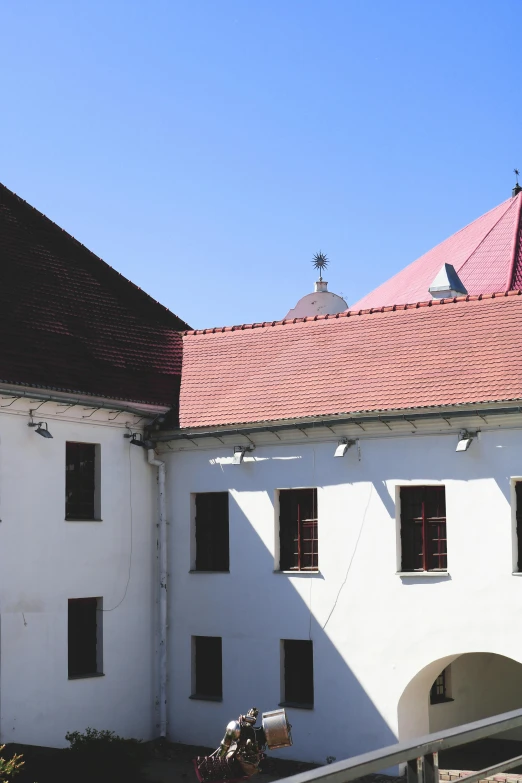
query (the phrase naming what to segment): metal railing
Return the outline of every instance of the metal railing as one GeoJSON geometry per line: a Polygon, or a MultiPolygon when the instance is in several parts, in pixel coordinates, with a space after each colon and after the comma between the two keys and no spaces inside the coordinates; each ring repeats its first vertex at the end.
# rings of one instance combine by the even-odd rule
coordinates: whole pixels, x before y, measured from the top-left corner
{"type": "MultiPolygon", "coordinates": [[[[400,743],[289,777],[285,779],[285,783],[348,783],[369,774],[380,772],[406,762],[408,783],[439,783],[438,755],[440,751],[454,748],[522,726],[522,708],[492,717],[421,737],[407,742],[400,743]]],[[[522,756],[517,756],[461,778],[457,783],[472,783],[506,770],[522,765],[522,756]]]]}

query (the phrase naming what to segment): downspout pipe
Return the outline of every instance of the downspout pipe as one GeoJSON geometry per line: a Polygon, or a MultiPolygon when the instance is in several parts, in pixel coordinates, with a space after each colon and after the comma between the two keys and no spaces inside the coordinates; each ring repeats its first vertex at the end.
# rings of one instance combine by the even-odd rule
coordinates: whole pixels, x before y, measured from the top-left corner
{"type": "Polygon", "coordinates": [[[167,597],[168,564],[165,482],[166,470],[164,461],[157,459],[154,449],[150,448],[147,452],[149,464],[158,468],[158,547],[159,569],[159,635],[158,658],[159,680],[159,710],[160,738],[167,738],[167,634],[168,630],[167,597]]]}

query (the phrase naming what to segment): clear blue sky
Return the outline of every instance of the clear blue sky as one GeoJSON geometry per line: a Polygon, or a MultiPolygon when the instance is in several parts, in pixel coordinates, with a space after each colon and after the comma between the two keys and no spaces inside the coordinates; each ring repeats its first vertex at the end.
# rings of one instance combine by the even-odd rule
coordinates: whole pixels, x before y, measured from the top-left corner
{"type": "Polygon", "coordinates": [[[351,303],[457,229],[510,196],[515,165],[522,168],[521,36],[522,4],[516,0],[185,0],[0,0],[0,180],[63,227],[101,257],[195,327],[278,319],[313,287],[312,254],[321,248],[330,257],[329,284],[351,303]]]}

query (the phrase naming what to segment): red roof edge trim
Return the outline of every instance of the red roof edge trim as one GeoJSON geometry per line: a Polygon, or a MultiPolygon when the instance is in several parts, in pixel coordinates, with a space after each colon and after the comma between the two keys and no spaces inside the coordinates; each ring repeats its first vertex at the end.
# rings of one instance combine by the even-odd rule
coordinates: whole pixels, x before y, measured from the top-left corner
{"type": "Polygon", "coordinates": [[[509,266],[506,284],[508,290],[513,287],[515,270],[517,258],[517,253],[520,243],[520,222],[522,206],[522,199],[519,198],[519,201],[517,207],[517,217],[515,221],[512,241],[510,265],[509,266]]]}
{"type": "MultiPolygon", "coordinates": [[[[349,310],[336,314],[335,318],[344,318],[381,313],[415,309],[422,307],[440,306],[451,303],[455,304],[505,297],[522,295],[522,289],[512,289],[497,292],[475,295],[468,294],[456,297],[437,300],[433,299],[426,301],[407,304],[384,306],[377,308],[362,309],[357,311],[349,310]]],[[[315,315],[302,318],[295,318],[291,320],[283,320],[267,322],[246,324],[234,326],[207,328],[199,330],[186,330],[180,333],[184,336],[195,336],[249,329],[263,328],[324,320],[334,317],[330,315],[315,315]]]]}

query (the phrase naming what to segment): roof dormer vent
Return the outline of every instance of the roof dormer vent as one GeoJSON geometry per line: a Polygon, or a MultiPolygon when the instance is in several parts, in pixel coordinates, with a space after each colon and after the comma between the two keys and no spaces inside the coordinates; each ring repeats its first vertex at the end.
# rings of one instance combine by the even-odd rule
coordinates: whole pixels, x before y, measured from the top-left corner
{"type": "Polygon", "coordinates": [[[430,286],[428,290],[434,299],[451,298],[458,296],[467,295],[467,291],[454,268],[451,264],[445,263],[442,267],[430,286]]]}

